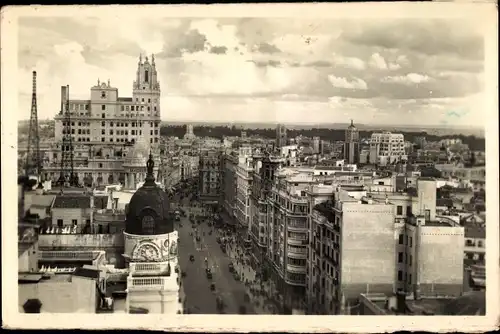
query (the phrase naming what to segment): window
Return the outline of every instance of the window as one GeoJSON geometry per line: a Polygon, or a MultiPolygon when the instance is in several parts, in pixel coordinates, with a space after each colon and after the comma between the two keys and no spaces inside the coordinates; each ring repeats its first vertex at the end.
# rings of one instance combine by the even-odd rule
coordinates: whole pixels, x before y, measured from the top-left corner
{"type": "Polygon", "coordinates": [[[105,131],[106,130],[102,129],[101,134],[104,135],[105,135],[105,131]]]}
{"type": "Polygon", "coordinates": [[[401,246],[404,242],[404,241],[403,238],[404,240],[404,235],[402,234],[400,234],[399,237],[399,243],[401,246]]]}
{"type": "Polygon", "coordinates": [[[399,252],[398,255],[398,263],[402,263],[403,261],[403,252],[399,252]]]}
{"type": "Polygon", "coordinates": [[[147,215],[143,217],[142,222],[142,229],[144,233],[148,235],[152,235],[155,234],[155,221],[153,217],[149,215],[147,215]]]}
{"type": "Polygon", "coordinates": [[[72,220],[72,224],[73,226],[77,225],[77,220],[75,219],[72,220]]]}
{"type": "Polygon", "coordinates": [[[157,107],[155,105],[154,107],[154,111],[157,111],[157,107]]]}
{"type": "Polygon", "coordinates": [[[105,114],[103,112],[102,117],[103,118],[105,118],[105,114]]]}
{"type": "Polygon", "coordinates": [[[409,260],[409,264],[411,267],[412,263],[412,256],[410,253],[409,260]]]}
{"type": "Polygon", "coordinates": [[[149,72],[147,69],[145,72],[145,82],[148,83],[149,81],[149,72]]]}
{"type": "Polygon", "coordinates": [[[407,206],[407,210],[406,212],[408,217],[412,216],[412,209],[411,205],[409,206],[407,206]]]}
{"type": "Polygon", "coordinates": [[[398,281],[402,281],[403,279],[403,273],[400,269],[398,272],[398,281]]]}
{"type": "Polygon", "coordinates": [[[412,247],[412,238],[410,235],[409,240],[409,246],[412,247]]]}
{"type": "Polygon", "coordinates": [[[101,124],[101,126],[105,126],[105,121],[102,121],[101,124]]]}
{"type": "Polygon", "coordinates": [[[134,111],[134,106],[129,107],[131,108],[131,111],[134,111]]]}
{"type": "Polygon", "coordinates": [[[107,92],[103,91],[101,93],[101,98],[106,98],[106,93],[107,92]]]}
{"type": "Polygon", "coordinates": [[[151,99],[149,97],[148,99],[148,103],[151,103],[151,99]]]}
{"type": "Polygon", "coordinates": [[[408,284],[411,284],[412,279],[412,275],[410,273],[408,279],[408,284]]]}
{"type": "Polygon", "coordinates": [[[110,123],[111,128],[114,124],[113,122],[110,122],[110,123]]]}
{"type": "Polygon", "coordinates": [[[397,215],[402,215],[403,213],[403,207],[401,206],[397,206],[397,215]]]}
{"type": "Polygon", "coordinates": [[[143,99],[142,97],[141,102],[144,102],[144,98],[143,99]]]}
{"type": "Polygon", "coordinates": [[[105,105],[101,105],[101,110],[106,110],[106,106],[105,105]]]}
{"type": "Polygon", "coordinates": [[[147,110],[148,111],[150,111],[150,107],[148,105],[147,110]]]}

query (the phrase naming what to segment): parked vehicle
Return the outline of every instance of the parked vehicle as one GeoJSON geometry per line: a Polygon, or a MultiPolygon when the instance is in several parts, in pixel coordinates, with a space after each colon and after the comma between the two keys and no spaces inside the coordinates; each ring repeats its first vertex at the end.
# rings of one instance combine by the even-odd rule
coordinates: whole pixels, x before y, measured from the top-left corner
{"type": "Polygon", "coordinates": [[[194,255],[190,255],[190,256],[189,258],[192,263],[193,261],[194,263],[195,259],[194,255]]]}
{"type": "Polygon", "coordinates": [[[216,284],[212,283],[210,285],[210,290],[213,291],[215,290],[215,285],[216,284]]]}

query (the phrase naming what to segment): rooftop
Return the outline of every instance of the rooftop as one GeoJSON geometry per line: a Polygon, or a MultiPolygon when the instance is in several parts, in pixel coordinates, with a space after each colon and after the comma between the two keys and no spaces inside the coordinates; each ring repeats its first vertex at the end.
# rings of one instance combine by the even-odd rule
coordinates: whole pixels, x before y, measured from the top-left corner
{"type": "Polygon", "coordinates": [[[478,226],[466,226],[465,229],[465,238],[484,239],[486,231],[484,227],[478,226]]]}
{"type": "Polygon", "coordinates": [[[54,203],[53,208],[72,209],[83,209],[90,208],[90,196],[84,195],[63,195],[65,194],[56,196],[54,203]]]}

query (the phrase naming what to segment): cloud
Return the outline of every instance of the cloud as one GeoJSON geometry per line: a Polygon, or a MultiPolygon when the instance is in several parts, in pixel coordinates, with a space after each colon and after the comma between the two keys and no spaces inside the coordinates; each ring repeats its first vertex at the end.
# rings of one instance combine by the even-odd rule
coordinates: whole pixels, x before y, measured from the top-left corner
{"type": "Polygon", "coordinates": [[[427,75],[423,75],[415,73],[409,73],[409,74],[402,76],[389,76],[382,79],[382,81],[392,83],[399,83],[407,85],[410,84],[418,84],[430,81],[431,80],[427,75]]]}
{"type": "Polygon", "coordinates": [[[277,46],[267,43],[261,43],[257,46],[256,50],[261,53],[263,53],[272,54],[281,52],[281,50],[276,47],[277,46]]]}
{"type": "Polygon", "coordinates": [[[89,99],[90,87],[100,79],[118,87],[120,96],[131,96],[139,54],[156,54],[156,62],[162,89],[163,117],[167,119],[191,118],[212,120],[218,117],[274,120],[289,117],[290,121],[304,121],[304,115],[312,121],[320,123],[348,117],[376,122],[416,122],[435,122],[431,116],[423,120],[420,116],[436,114],[465,105],[471,111],[459,119],[447,119],[448,124],[463,122],[465,118],[474,125],[481,120],[470,116],[482,114],[476,102],[484,89],[484,62],[481,57],[482,50],[468,50],[475,46],[481,49],[482,40],[465,24],[451,20],[400,20],[386,21],[350,19],[342,20],[315,19],[211,18],[172,18],[145,20],[139,16],[127,18],[126,25],[123,17],[109,17],[105,20],[96,15],[92,17],[22,18],[19,27],[18,74],[20,113],[23,118],[29,118],[31,87],[31,70],[38,70],[38,98],[40,118],[51,118],[58,111],[60,86],[69,84],[72,98],[89,99]]]}
{"type": "Polygon", "coordinates": [[[225,54],[227,51],[228,50],[227,47],[223,46],[212,46],[209,52],[215,54],[225,54]]]}
{"type": "Polygon", "coordinates": [[[341,77],[336,77],[332,75],[331,74],[328,78],[332,85],[337,88],[354,89],[359,89],[364,90],[368,89],[366,82],[358,78],[356,78],[350,81],[348,79],[341,77]]]}
{"type": "Polygon", "coordinates": [[[386,70],[388,67],[388,66],[384,58],[379,53],[375,53],[371,56],[370,61],[370,65],[374,68],[382,70],[386,70]]]}

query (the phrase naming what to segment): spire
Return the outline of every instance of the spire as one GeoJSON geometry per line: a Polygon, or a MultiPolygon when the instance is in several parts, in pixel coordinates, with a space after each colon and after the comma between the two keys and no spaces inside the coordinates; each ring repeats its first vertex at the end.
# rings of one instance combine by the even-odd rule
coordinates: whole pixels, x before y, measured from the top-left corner
{"type": "Polygon", "coordinates": [[[143,63],[142,62],[142,53],[140,53],[139,64],[143,63]]]}
{"type": "Polygon", "coordinates": [[[150,150],[149,158],[147,162],[147,173],[144,186],[149,185],[147,186],[156,185],[155,182],[155,181],[153,169],[154,169],[154,162],[152,153],[150,150]]]}
{"type": "Polygon", "coordinates": [[[353,124],[353,120],[351,118],[351,126],[355,126],[353,124]]]}
{"type": "Polygon", "coordinates": [[[152,65],[155,66],[155,57],[153,53],[152,56],[152,65]]]}

